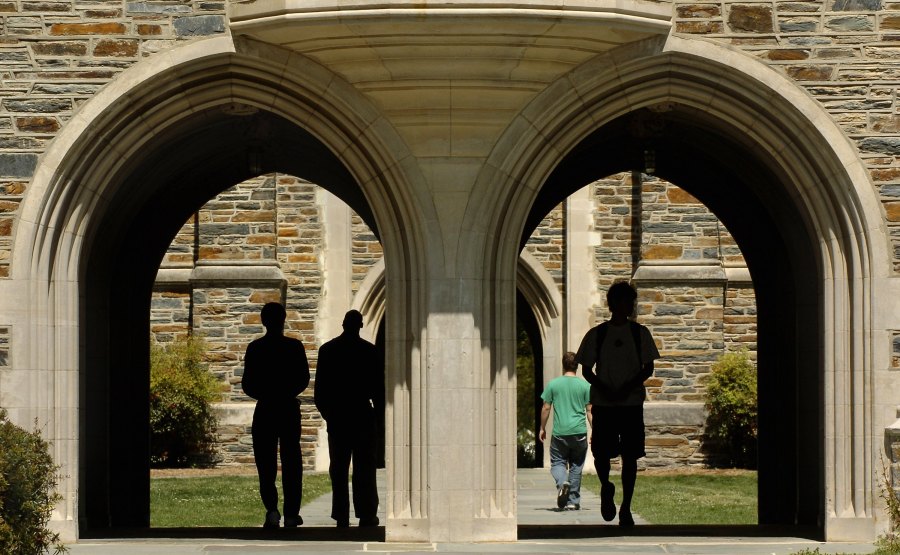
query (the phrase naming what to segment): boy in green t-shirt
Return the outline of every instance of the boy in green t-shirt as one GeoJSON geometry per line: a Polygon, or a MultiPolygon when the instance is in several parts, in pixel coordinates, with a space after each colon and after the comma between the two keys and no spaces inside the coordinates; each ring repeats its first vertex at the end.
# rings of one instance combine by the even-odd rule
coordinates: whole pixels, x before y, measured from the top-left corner
{"type": "Polygon", "coordinates": [[[580,488],[582,471],[588,448],[587,422],[591,421],[590,384],[576,375],[577,365],[574,352],[566,352],[562,359],[564,374],[552,380],[547,386],[541,396],[544,402],[541,414],[540,440],[546,442],[546,426],[552,406],[554,420],[550,446],[551,474],[556,482],[557,490],[557,506],[561,509],[570,508],[576,510],[580,509],[580,488]]]}

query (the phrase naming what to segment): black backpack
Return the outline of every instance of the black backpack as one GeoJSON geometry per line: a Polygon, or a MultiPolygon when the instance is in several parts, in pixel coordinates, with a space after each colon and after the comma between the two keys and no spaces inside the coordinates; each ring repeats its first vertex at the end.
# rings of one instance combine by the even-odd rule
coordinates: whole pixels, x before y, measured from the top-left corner
{"type": "MultiPolygon", "coordinates": [[[[639,364],[642,362],[641,349],[641,325],[633,321],[628,321],[639,364]]],[[[596,342],[596,360],[595,364],[599,365],[601,348],[608,331],[609,322],[603,322],[597,327],[596,342]]]]}

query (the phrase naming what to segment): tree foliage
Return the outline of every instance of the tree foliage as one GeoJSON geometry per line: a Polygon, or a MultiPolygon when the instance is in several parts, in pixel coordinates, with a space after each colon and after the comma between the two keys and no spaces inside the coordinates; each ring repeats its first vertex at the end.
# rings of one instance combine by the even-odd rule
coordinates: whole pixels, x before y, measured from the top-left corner
{"type": "Polygon", "coordinates": [[[749,468],[756,468],[757,442],[757,371],[746,351],[733,353],[725,353],[714,366],[706,382],[706,407],[708,411],[706,426],[706,435],[723,448],[730,466],[749,468]]]}
{"type": "Polygon", "coordinates": [[[207,464],[213,461],[213,445],[217,423],[211,404],[221,398],[221,383],[209,373],[206,361],[207,344],[201,338],[187,337],[167,345],[151,344],[150,397],[151,464],[155,466],[181,467],[207,464]]]}
{"type": "Polygon", "coordinates": [[[53,549],[54,553],[62,553],[67,550],[60,542],[59,535],[48,528],[53,508],[62,498],[57,491],[59,466],[55,465],[49,451],[49,443],[42,438],[38,430],[28,432],[9,421],[7,411],[0,408],[0,553],[23,555],[38,555],[46,553],[53,549]]]}

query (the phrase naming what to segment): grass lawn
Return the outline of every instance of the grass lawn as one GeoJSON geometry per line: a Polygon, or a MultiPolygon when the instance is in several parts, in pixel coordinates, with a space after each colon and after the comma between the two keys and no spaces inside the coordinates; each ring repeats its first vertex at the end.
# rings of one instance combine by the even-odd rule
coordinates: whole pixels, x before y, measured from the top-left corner
{"type": "MultiPolygon", "coordinates": [[[[254,475],[238,475],[234,476],[164,477],[151,478],[151,527],[261,527],[265,512],[258,491],[258,478],[254,475]]],[[[327,474],[306,472],[303,477],[303,505],[330,490],[330,480],[327,474]]],[[[279,476],[277,483],[279,499],[283,499],[279,476]]]]}
{"type": "MultiPolygon", "coordinates": [[[[633,504],[634,511],[652,524],[757,524],[757,476],[755,472],[702,472],[682,474],[639,474],[633,504]]],[[[151,479],[151,527],[256,527],[262,524],[263,510],[257,488],[256,475],[230,475],[226,476],[156,477],[151,479]]],[[[330,481],[327,474],[306,472],[303,481],[303,504],[330,490],[330,481]]],[[[599,481],[594,474],[586,474],[583,478],[583,487],[599,494],[599,481]]],[[[621,502],[621,484],[618,475],[612,478],[616,485],[616,503],[621,502]]]]}
{"type": "MultiPolygon", "coordinates": [[[[634,512],[653,524],[757,524],[757,473],[748,472],[667,474],[638,474],[632,506],[634,512]]],[[[599,495],[600,483],[595,474],[583,476],[583,486],[599,495]]],[[[613,476],[612,480],[616,485],[616,506],[621,502],[621,482],[619,476],[613,476]]]]}

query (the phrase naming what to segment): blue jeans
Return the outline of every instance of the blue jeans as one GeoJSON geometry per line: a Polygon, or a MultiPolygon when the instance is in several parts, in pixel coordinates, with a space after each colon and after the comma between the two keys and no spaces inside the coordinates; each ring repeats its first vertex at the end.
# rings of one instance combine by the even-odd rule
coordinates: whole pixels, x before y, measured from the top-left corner
{"type": "Polygon", "coordinates": [[[582,471],[588,449],[588,440],[586,434],[563,436],[552,436],[550,446],[551,474],[556,483],[557,489],[561,488],[564,482],[568,481],[570,486],[569,497],[569,503],[580,505],[580,490],[582,471]]]}

